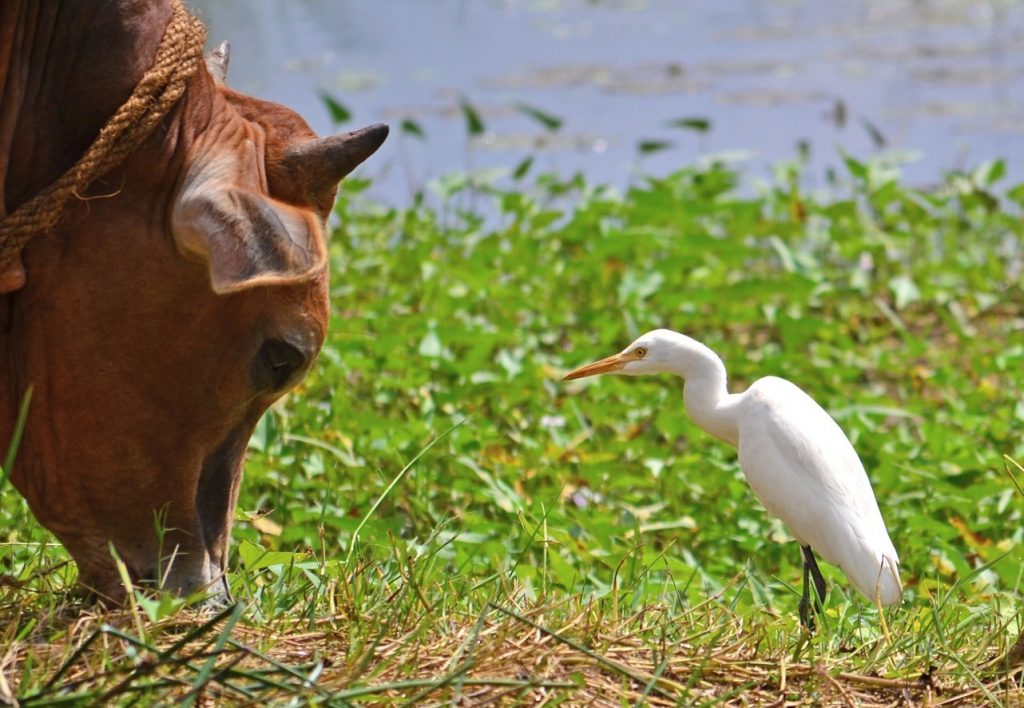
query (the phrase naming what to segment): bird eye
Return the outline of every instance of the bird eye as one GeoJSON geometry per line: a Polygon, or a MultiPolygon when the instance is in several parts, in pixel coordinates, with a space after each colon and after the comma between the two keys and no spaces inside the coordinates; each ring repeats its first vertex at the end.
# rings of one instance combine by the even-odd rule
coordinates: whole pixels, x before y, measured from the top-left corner
{"type": "Polygon", "coordinates": [[[639,359],[644,357],[647,353],[647,349],[643,347],[639,347],[634,350],[634,355],[639,359]]]}
{"type": "Polygon", "coordinates": [[[291,381],[297,372],[306,366],[306,355],[293,345],[279,339],[268,339],[261,347],[258,363],[261,375],[257,378],[270,390],[279,390],[285,388],[291,381]]]}

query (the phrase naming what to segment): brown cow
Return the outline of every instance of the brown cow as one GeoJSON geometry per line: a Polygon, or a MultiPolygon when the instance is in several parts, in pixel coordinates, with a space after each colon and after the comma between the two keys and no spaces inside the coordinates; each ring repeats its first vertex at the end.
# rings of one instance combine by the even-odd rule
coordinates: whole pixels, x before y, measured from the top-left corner
{"type": "MultiPolygon", "coordinates": [[[[320,140],[291,110],[230,91],[200,67],[183,95],[144,144],[66,208],[56,228],[29,241],[20,260],[0,275],[0,385],[0,453],[7,448],[22,397],[33,388],[25,433],[10,477],[39,520],[62,541],[78,564],[81,582],[103,597],[118,599],[124,594],[109,548],[111,543],[139,583],[161,578],[165,586],[179,592],[210,586],[220,588],[246,444],[262,412],[305,374],[323,343],[328,315],[325,226],[338,181],[378,148],[388,134],[385,125],[320,140]],[[160,539],[154,529],[158,514],[167,532],[160,539]]],[[[0,218],[61,176],[83,152],[147,70],[173,11],[168,0],[4,0],[0,5],[0,218]]]]}

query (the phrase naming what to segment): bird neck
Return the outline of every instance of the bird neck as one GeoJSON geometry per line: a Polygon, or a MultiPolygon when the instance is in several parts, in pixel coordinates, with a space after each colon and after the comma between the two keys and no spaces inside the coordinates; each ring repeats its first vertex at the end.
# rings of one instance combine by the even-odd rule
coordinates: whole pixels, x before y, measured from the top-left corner
{"type": "Polygon", "coordinates": [[[678,373],[684,377],[684,401],[687,412],[697,425],[710,434],[736,447],[738,440],[738,429],[736,415],[737,396],[729,393],[727,387],[727,373],[722,360],[711,350],[705,346],[694,342],[698,346],[689,348],[678,373]]]}

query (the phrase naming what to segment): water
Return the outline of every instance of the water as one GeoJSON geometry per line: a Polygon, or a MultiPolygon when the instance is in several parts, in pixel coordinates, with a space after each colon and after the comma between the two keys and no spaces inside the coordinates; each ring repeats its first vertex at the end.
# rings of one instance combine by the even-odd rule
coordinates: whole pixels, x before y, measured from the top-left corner
{"type": "Polygon", "coordinates": [[[918,155],[903,169],[910,182],[928,186],[953,169],[964,169],[996,157],[1006,158],[1010,181],[1024,181],[1024,3],[1014,0],[984,2],[905,0],[519,0],[191,0],[209,27],[211,41],[230,40],[232,59],[228,81],[233,88],[293,107],[321,134],[383,120],[393,125],[392,138],[362,170],[375,179],[375,193],[399,205],[435,177],[468,168],[513,167],[527,154],[537,155],[537,167],[567,173],[580,170],[592,181],[624,185],[637,170],[661,174],[709,154],[740,149],[749,152],[743,167],[749,177],[767,176],[772,163],[797,156],[800,142],[809,146],[812,182],[840,163],[839,147],[861,158],[883,151],[918,155]],[[460,96],[480,111],[486,134],[468,141],[460,96]],[[514,107],[521,101],[563,119],[561,129],[552,132],[514,107]],[[318,93],[332,94],[354,117],[337,129],[318,93]],[[711,123],[707,133],[670,127],[670,120],[695,117],[711,123]],[[426,134],[423,140],[396,130],[403,119],[413,120],[426,134]],[[667,141],[671,147],[645,155],[637,150],[641,141],[667,141]]]}

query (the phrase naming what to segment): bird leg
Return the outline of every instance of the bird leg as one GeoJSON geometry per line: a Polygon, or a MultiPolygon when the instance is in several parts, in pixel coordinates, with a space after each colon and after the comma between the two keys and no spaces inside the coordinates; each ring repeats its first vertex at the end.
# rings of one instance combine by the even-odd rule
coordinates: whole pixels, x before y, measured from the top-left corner
{"type": "Polygon", "coordinates": [[[814,603],[814,611],[821,612],[823,603],[825,599],[826,585],[810,546],[801,546],[803,561],[803,584],[802,595],[799,608],[800,623],[810,631],[814,631],[815,623],[811,610],[810,585],[809,580],[813,579],[817,597],[814,603]]]}
{"type": "Polygon", "coordinates": [[[802,552],[804,557],[805,565],[809,566],[810,574],[814,582],[815,588],[818,598],[816,605],[820,612],[822,604],[825,600],[826,590],[826,583],[816,562],[816,559],[810,546],[802,546],[802,552]]]}
{"type": "Polygon", "coordinates": [[[799,616],[801,625],[809,631],[813,632],[815,628],[814,618],[810,611],[809,584],[809,568],[805,560],[803,564],[803,583],[801,599],[799,605],[799,616]]]}

